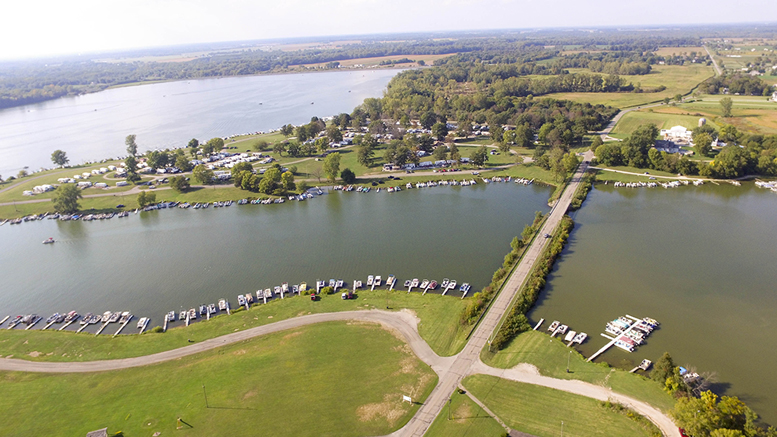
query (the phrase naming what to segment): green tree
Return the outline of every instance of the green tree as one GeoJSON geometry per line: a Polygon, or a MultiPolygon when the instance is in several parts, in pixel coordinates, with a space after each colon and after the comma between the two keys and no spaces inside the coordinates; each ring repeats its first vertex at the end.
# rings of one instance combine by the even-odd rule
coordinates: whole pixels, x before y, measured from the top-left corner
{"type": "Polygon", "coordinates": [[[142,208],[156,203],[156,193],[144,190],[139,193],[137,197],[137,201],[141,209],[142,208]]]}
{"type": "Polygon", "coordinates": [[[53,152],[51,156],[51,160],[55,165],[62,166],[66,165],[69,161],[64,151],[58,149],[53,152]]]}
{"type": "Polygon", "coordinates": [[[126,178],[128,181],[135,182],[140,180],[140,176],[137,173],[137,160],[134,155],[129,154],[125,160],[125,167],[127,174],[126,178]]]}
{"type": "Polygon", "coordinates": [[[307,125],[303,125],[296,128],[296,136],[297,140],[304,143],[305,142],[313,136],[310,132],[309,128],[307,125]]]}
{"type": "Polygon", "coordinates": [[[193,168],[192,174],[195,180],[204,185],[214,183],[214,172],[206,167],[205,165],[200,164],[193,168]]]}
{"type": "Polygon", "coordinates": [[[519,147],[526,148],[530,148],[534,146],[534,132],[528,124],[524,124],[519,126],[515,129],[515,136],[513,142],[519,147]]]}
{"type": "Polygon", "coordinates": [[[682,95],[678,93],[674,96],[674,100],[677,102],[681,102],[683,97],[682,96],[682,95]]]}
{"type": "Polygon", "coordinates": [[[287,152],[286,151],[286,146],[284,143],[281,142],[277,143],[273,146],[273,152],[278,154],[279,156],[283,156],[283,153],[287,152]]]}
{"type": "Polygon", "coordinates": [[[434,149],[433,155],[434,159],[439,161],[441,160],[445,160],[447,157],[448,151],[448,147],[444,145],[440,145],[434,149]]]}
{"type": "Polygon", "coordinates": [[[59,213],[70,214],[77,212],[79,208],[78,200],[82,198],[81,190],[74,184],[62,184],[54,191],[52,199],[55,211],[59,213]]]}
{"type": "Polygon", "coordinates": [[[175,163],[175,167],[182,171],[183,172],[187,172],[191,171],[193,167],[189,159],[187,159],[185,155],[181,154],[180,154],[176,156],[175,163]]]}
{"type": "Polygon", "coordinates": [[[709,156],[712,149],[711,145],[713,138],[707,133],[700,133],[694,140],[696,149],[700,156],[709,156]]]}
{"type": "Polygon", "coordinates": [[[332,125],[327,128],[326,134],[328,138],[331,142],[339,143],[343,140],[343,136],[338,126],[334,125],[332,125]]]}
{"type": "Polygon", "coordinates": [[[447,123],[437,122],[432,127],[432,134],[436,137],[438,141],[444,141],[446,136],[448,135],[447,123]]]}
{"type": "Polygon", "coordinates": [[[719,101],[720,104],[722,109],[722,116],[725,117],[731,117],[732,115],[732,110],[733,102],[731,98],[729,97],[725,97],[719,101]]]}
{"type": "Polygon", "coordinates": [[[596,135],[592,140],[590,150],[595,152],[598,147],[604,144],[602,139],[600,135],[596,135]]]}
{"type": "Polygon", "coordinates": [[[268,149],[269,145],[267,141],[263,140],[259,140],[253,144],[252,149],[257,152],[262,152],[268,149]]]}
{"type": "Polygon", "coordinates": [[[323,137],[322,138],[318,138],[315,142],[316,148],[318,152],[322,154],[327,151],[329,147],[329,143],[327,139],[328,138],[323,137]]]}
{"type": "Polygon", "coordinates": [[[431,129],[437,120],[437,116],[434,112],[428,111],[421,115],[419,121],[421,125],[424,129],[431,129]]]}
{"type": "Polygon", "coordinates": [[[28,172],[25,167],[25,169],[20,170],[17,174],[17,178],[20,179],[25,177],[28,176],[28,172]]]}
{"type": "Polygon", "coordinates": [[[288,137],[292,135],[293,135],[294,130],[294,126],[290,124],[285,124],[287,125],[283,125],[280,129],[280,133],[285,136],[288,137]]]}
{"type": "Polygon", "coordinates": [[[296,186],[294,180],[294,176],[291,171],[287,171],[282,173],[281,178],[281,183],[282,187],[286,192],[296,190],[296,186]]]}
{"type": "Polygon", "coordinates": [[[356,181],[356,177],[355,173],[348,168],[345,168],[340,174],[340,176],[344,183],[348,184],[352,184],[356,181]]]}
{"type": "Polygon", "coordinates": [[[369,168],[372,164],[374,159],[374,154],[373,149],[363,144],[357,148],[357,161],[362,165],[369,168]]]}
{"type": "Polygon", "coordinates": [[[497,125],[490,127],[489,133],[492,140],[497,143],[501,143],[503,141],[504,137],[504,130],[501,126],[497,125]]]}
{"type": "Polygon", "coordinates": [[[125,138],[125,142],[127,153],[132,156],[133,156],[137,155],[137,151],[138,147],[136,143],[136,135],[132,134],[130,135],[129,135],[125,138]]]}
{"type": "Polygon", "coordinates": [[[242,162],[234,164],[230,171],[234,186],[237,187],[243,187],[243,178],[246,174],[244,173],[247,172],[249,177],[253,174],[253,168],[251,164],[247,162],[242,162]]]}
{"type": "Polygon", "coordinates": [[[474,165],[480,167],[484,166],[489,156],[488,151],[486,146],[481,146],[472,154],[470,159],[474,165]]]}
{"type": "Polygon", "coordinates": [[[154,150],[148,154],[146,161],[149,167],[154,169],[163,168],[168,164],[169,160],[169,156],[167,152],[163,151],[158,151],[154,150]]]}
{"type": "Polygon", "coordinates": [[[224,148],[224,142],[222,138],[216,137],[209,140],[202,146],[203,152],[206,156],[220,151],[224,148]]]}
{"type": "Polygon", "coordinates": [[[450,160],[454,161],[457,165],[459,163],[461,159],[461,155],[455,143],[450,145],[449,152],[450,160]]]}
{"type": "Polygon", "coordinates": [[[190,140],[187,145],[188,147],[189,148],[193,150],[198,148],[199,146],[199,141],[195,138],[194,138],[190,140]]]}
{"type": "Polygon", "coordinates": [[[169,184],[174,191],[181,193],[186,191],[190,188],[190,184],[186,177],[182,176],[175,176],[170,178],[169,184]]]}
{"type": "Polygon", "coordinates": [[[287,152],[290,156],[295,157],[299,157],[301,154],[302,149],[301,148],[299,142],[295,141],[290,141],[287,145],[287,152]]]}
{"type": "Polygon", "coordinates": [[[738,144],[743,136],[734,125],[723,125],[720,130],[719,137],[724,143],[731,145],[738,144]]]}
{"type": "Polygon", "coordinates": [[[340,171],[340,154],[337,152],[328,155],[324,160],[323,166],[323,170],[326,175],[331,182],[335,181],[340,171]]]}

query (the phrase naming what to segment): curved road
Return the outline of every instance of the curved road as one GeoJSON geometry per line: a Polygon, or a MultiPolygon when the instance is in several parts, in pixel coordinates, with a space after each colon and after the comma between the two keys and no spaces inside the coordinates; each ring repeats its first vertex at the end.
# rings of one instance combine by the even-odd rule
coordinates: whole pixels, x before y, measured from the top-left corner
{"type": "MultiPolygon", "coordinates": [[[[302,316],[244,330],[176,349],[145,356],[124,359],[81,362],[36,362],[17,359],[0,359],[0,370],[51,373],[76,373],[117,370],[160,363],[203,352],[263,335],[323,322],[357,320],[378,323],[401,334],[418,357],[427,364],[439,375],[449,374],[461,354],[451,357],[439,357],[420,336],[417,328],[419,320],[408,312],[390,312],[378,310],[335,312],[302,316]]],[[[543,376],[525,366],[518,366],[512,369],[498,369],[485,365],[478,357],[461,377],[473,374],[485,374],[520,382],[543,386],[600,400],[615,400],[630,407],[639,413],[647,417],[661,428],[665,435],[670,435],[676,429],[671,419],[653,407],[645,403],[611,391],[607,388],[575,380],[563,380],[543,376]]],[[[406,426],[391,435],[405,435],[406,426]]]]}

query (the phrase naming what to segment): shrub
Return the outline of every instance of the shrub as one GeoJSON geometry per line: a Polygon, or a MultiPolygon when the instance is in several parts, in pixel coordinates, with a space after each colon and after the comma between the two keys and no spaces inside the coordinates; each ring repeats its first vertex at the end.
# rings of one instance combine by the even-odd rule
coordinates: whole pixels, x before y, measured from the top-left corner
{"type": "Polygon", "coordinates": [[[155,326],[154,328],[150,330],[150,332],[155,333],[163,333],[164,331],[163,327],[159,326],[155,326]]]}

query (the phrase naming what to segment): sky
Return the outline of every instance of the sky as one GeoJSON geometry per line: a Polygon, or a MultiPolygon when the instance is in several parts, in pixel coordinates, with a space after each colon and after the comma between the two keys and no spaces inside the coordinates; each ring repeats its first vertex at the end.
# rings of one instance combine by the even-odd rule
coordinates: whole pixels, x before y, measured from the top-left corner
{"type": "Polygon", "coordinates": [[[777,21],[776,0],[737,0],[735,8],[729,0],[400,0],[59,0],[26,0],[3,2],[4,21],[0,29],[0,60],[194,43],[317,36],[461,30],[540,28],[549,27],[622,26],[730,23],[777,21]]]}

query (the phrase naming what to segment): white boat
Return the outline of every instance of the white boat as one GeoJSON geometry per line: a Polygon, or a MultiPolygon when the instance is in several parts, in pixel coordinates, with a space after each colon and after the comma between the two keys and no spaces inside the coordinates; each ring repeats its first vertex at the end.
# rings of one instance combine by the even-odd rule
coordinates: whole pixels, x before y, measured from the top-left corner
{"type": "Polygon", "coordinates": [[[567,331],[568,327],[569,326],[561,324],[563,325],[559,326],[557,330],[559,334],[565,334],[567,331]]]}
{"type": "Polygon", "coordinates": [[[218,303],[219,309],[223,311],[226,310],[226,300],[222,298],[223,299],[220,299],[218,303]]]}
{"type": "Polygon", "coordinates": [[[394,275],[390,275],[387,279],[386,284],[388,286],[394,286],[396,281],[396,277],[394,275]]]}
{"type": "Polygon", "coordinates": [[[181,320],[185,320],[187,318],[187,314],[188,314],[186,310],[182,310],[179,315],[179,319],[181,320]]]}
{"type": "Polygon", "coordinates": [[[208,309],[208,313],[211,314],[215,314],[217,311],[216,305],[214,304],[209,304],[208,309]]]}
{"type": "Polygon", "coordinates": [[[281,291],[281,287],[279,286],[274,286],[273,289],[275,295],[279,295],[281,291]]]}
{"type": "Polygon", "coordinates": [[[166,318],[168,322],[172,322],[176,320],[175,311],[170,311],[166,316],[166,318]]]}
{"type": "Polygon", "coordinates": [[[341,279],[340,279],[336,281],[336,287],[338,288],[342,288],[344,285],[344,281],[341,279]]]}
{"type": "Polygon", "coordinates": [[[373,284],[377,287],[381,285],[382,279],[380,275],[376,275],[378,276],[375,276],[373,284]]]}
{"type": "Polygon", "coordinates": [[[455,288],[457,284],[456,280],[451,280],[448,285],[448,288],[452,289],[456,289],[455,288]]]}
{"type": "Polygon", "coordinates": [[[270,288],[266,288],[263,293],[263,297],[266,298],[272,298],[272,291],[270,288]]]}
{"type": "Polygon", "coordinates": [[[418,278],[413,278],[411,282],[411,286],[414,287],[414,288],[419,286],[420,282],[418,278]]]}
{"type": "Polygon", "coordinates": [[[575,332],[577,331],[569,330],[564,338],[565,343],[566,342],[572,342],[577,333],[575,332]]]}
{"type": "Polygon", "coordinates": [[[373,275],[369,275],[367,281],[367,287],[372,286],[372,285],[374,281],[374,277],[373,275]]]}
{"type": "Polygon", "coordinates": [[[108,311],[105,311],[101,319],[101,322],[104,323],[108,323],[112,315],[112,312],[108,311]]]}
{"type": "Polygon", "coordinates": [[[448,278],[444,278],[441,284],[440,285],[442,289],[447,288],[448,285],[450,281],[448,278]]]}
{"type": "Polygon", "coordinates": [[[299,285],[293,285],[292,288],[292,293],[294,294],[298,294],[300,293],[300,289],[299,285]]]}
{"type": "Polygon", "coordinates": [[[43,241],[43,244],[51,244],[55,243],[55,239],[54,241],[53,237],[51,237],[43,241]]]}
{"type": "Polygon", "coordinates": [[[423,279],[420,285],[420,289],[421,288],[425,289],[429,284],[430,281],[427,279],[423,279]]]}
{"type": "Polygon", "coordinates": [[[553,321],[549,327],[548,330],[548,332],[554,332],[556,329],[560,324],[560,322],[558,321],[553,321]]]}
{"type": "Polygon", "coordinates": [[[245,305],[246,303],[245,299],[243,295],[238,295],[238,304],[241,306],[245,305]]]}
{"type": "Polygon", "coordinates": [[[361,288],[362,286],[362,281],[356,280],[353,283],[354,288],[357,289],[361,288]]]}
{"type": "Polygon", "coordinates": [[[573,342],[574,343],[580,344],[587,339],[587,334],[583,332],[580,332],[574,337],[573,342]]]}
{"type": "Polygon", "coordinates": [[[129,311],[125,311],[121,313],[120,323],[124,324],[125,323],[129,321],[132,317],[132,316],[129,311]]]}
{"type": "Polygon", "coordinates": [[[305,293],[303,292],[307,291],[307,283],[305,282],[301,282],[299,286],[299,292],[301,293],[305,293]]]}
{"type": "Polygon", "coordinates": [[[283,294],[287,294],[289,291],[289,286],[287,282],[283,282],[281,287],[283,294]]]}
{"type": "Polygon", "coordinates": [[[137,328],[140,329],[145,330],[146,326],[147,327],[149,320],[150,319],[146,317],[142,317],[138,322],[137,324],[137,328]]]}

